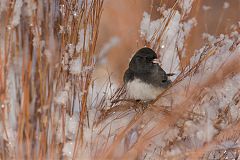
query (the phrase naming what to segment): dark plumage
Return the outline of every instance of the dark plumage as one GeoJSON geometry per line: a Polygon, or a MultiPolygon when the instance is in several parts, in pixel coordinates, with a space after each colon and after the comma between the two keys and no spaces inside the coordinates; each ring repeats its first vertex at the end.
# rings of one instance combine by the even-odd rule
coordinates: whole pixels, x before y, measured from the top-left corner
{"type": "MultiPolygon", "coordinates": [[[[139,50],[138,50],[131,60],[129,64],[129,68],[126,71],[124,75],[124,82],[128,87],[127,86],[128,90],[130,86],[131,90],[134,88],[137,92],[144,92],[146,91],[143,91],[149,89],[145,86],[148,85],[153,88],[154,87],[159,90],[159,94],[163,88],[167,88],[171,83],[165,71],[160,67],[158,63],[154,63],[154,61],[157,57],[156,53],[151,49],[149,48],[143,48],[139,50]],[[135,81],[133,80],[139,80],[137,81],[138,83],[136,87],[135,82],[135,81]],[[133,86],[131,82],[134,82],[134,87],[131,86],[133,86]],[[130,84],[132,85],[127,85],[130,84]],[[142,89],[140,88],[143,87],[142,89]]],[[[147,95],[143,95],[143,98],[141,98],[141,95],[134,96],[134,91],[130,91],[131,93],[130,97],[135,98],[137,98],[144,99],[144,97],[148,97],[147,95]]],[[[142,93],[145,94],[154,94],[152,93],[142,93]]],[[[152,96],[150,97],[154,97],[156,96],[152,96]]],[[[138,94],[140,93],[135,93],[138,94]]]]}

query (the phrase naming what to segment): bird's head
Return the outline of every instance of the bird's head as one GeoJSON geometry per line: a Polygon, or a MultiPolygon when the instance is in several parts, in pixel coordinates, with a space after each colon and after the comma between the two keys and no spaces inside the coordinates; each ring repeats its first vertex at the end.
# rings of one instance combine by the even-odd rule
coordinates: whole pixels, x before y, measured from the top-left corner
{"type": "Polygon", "coordinates": [[[132,71],[139,73],[140,72],[144,73],[146,72],[150,72],[154,66],[155,64],[156,66],[158,62],[157,59],[157,54],[151,49],[146,47],[137,51],[135,55],[133,57],[130,62],[129,67],[132,71]]]}

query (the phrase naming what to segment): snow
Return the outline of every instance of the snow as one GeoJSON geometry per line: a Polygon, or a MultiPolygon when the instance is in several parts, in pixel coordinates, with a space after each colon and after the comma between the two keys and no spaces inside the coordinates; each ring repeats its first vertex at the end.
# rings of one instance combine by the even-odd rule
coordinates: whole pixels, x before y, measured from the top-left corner
{"type": "Polygon", "coordinates": [[[58,105],[66,105],[68,100],[68,92],[66,91],[62,91],[58,92],[58,93],[54,100],[58,105]]]}
{"type": "Polygon", "coordinates": [[[64,106],[66,106],[68,101],[69,95],[69,93],[68,93],[70,89],[71,86],[70,83],[66,83],[64,89],[58,92],[57,93],[57,94],[54,98],[54,102],[59,105],[64,106]]]}
{"type": "MultiPolygon", "coordinates": [[[[147,42],[151,42],[151,46],[154,46],[159,35],[161,39],[160,42],[162,43],[156,48],[160,48],[160,53],[161,67],[168,73],[175,73],[175,76],[170,77],[173,81],[180,72],[179,67],[179,61],[178,52],[182,52],[181,56],[184,57],[186,56],[184,45],[185,40],[188,36],[192,28],[197,25],[196,19],[195,18],[191,18],[184,21],[181,20],[182,16],[179,11],[173,11],[169,9],[165,9],[162,13],[164,17],[163,18],[152,21],[151,20],[151,15],[146,12],[144,12],[142,22],[141,20],[140,31],[141,36],[143,39],[144,37],[147,42]],[[170,21],[163,34],[159,34],[163,31],[163,26],[166,25],[165,22],[169,17],[170,21]],[[176,48],[175,46],[177,46],[177,50],[176,48]]],[[[191,6],[185,5],[190,4],[191,5],[192,1],[191,0],[189,1],[182,1],[181,5],[184,13],[183,14],[187,13],[186,14],[190,12],[191,6]]]]}
{"type": "Polygon", "coordinates": [[[10,112],[8,116],[9,120],[9,126],[15,128],[17,125],[17,119],[16,115],[18,112],[17,94],[17,90],[16,89],[19,84],[15,83],[15,81],[14,81],[16,77],[15,72],[14,72],[16,68],[20,67],[19,63],[18,65],[15,66],[11,68],[9,73],[8,76],[8,82],[7,87],[8,85],[7,91],[11,96],[9,97],[9,101],[5,102],[5,104],[3,105],[7,106],[10,112]]]}
{"type": "Polygon", "coordinates": [[[211,7],[206,5],[203,5],[202,8],[204,11],[207,11],[211,9],[211,7]]]}
{"type": "MultiPolygon", "coordinates": [[[[190,141],[182,142],[182,145],[188,145],[186,146],[197,148],[202,146],[206,143],[211,142],[215,136],[219,133],[219,130],[224,130],[231,123],[239,118],[240,113],[238,107],[233,102],[233,98],[239,90],[240,82],[240,75],[238,74],[223,80],[223,82],[214,85],[210,88],[207,87],[203,88],[201,99],[199,103],[193,105],[193,112],[200,116],[198,118],[184,122],[184,137],[190,141]],[[231,116],[231,121],[223,120],[216,125],[216,122],[221,114],[221,112],[228,107],[230,111],[225,115],[227,120],[227,116],[231,116]]],[[[239,42],[232,52],[230,48],[238,41],[240,35],[235,31],[228,34],[232,36],[222,34],[217,37],[206,33],[203,34],[203,38],[208,45],[205,46],[196,51],[194,56],[190,60],[190,67],[195,64],[212,50],[216,51],[204,62],[205,63],[200,65],[196,72],[191,77],[186,77],[182,82],[173,89],[172,96],[174,97],[172,102],[173,106],[179,104],[186,99],[186,95],[180,92],[185,92],[184,86],[188,86],[190,90],[198,87],[207,82],[212,75],[221,77],[221,73],[217,74],[223,65],[239,57],[239,42]]],[[[182,56],[184,56],[184,43],[191,30],[197,23],[194,18],[181,21],[182,14],[190,12],[186,8],[182,7],[183,13],[176,11],[172,16],[168,26],[161,38],[161,43],[159,47],[161,49],[160,54],[162,66],[166,72],[180,73],[179,68],[179,63],[177,55],[176,47],[183,52],[182,56]]],[[[162,29],[158,27],[164,21],[161,19],[151,21],[149,14],[145,12],[141,24],[140,29],[141,36],[150,42],[151,38],[156,31],[162,29]],[[153,22],[156,24],[152,27],[153,22]]],[[[154,137],[156,146],[151,147],[151,151],[157,146],[165,146],[167,141],[178,136],[173,134],[173,135],[163,140],[164,135],[154,137]]],[[[179,147],[175,146],[167,155],[176,155],[182,153],[181,143],[178,143],[179,147]]],[[[165,16],[169,16],[168,9],[162,14],[165,16]]],[[[203,9],[207,10],[211,8],[204,6],[203,9]]],[[[177,129],[175,133],[179,133],[177,129]]],[[[188,2],[186,0],[182,3],[188,2]]]]}
{"type": "Polygon", "coordinates": [[[181,0],[180,2],[180,6],[183,12],[183,15],[188,14],[189,14],[190,10],[191,11],[193,0],[181,0]]]}
{"type": "Polygon", "coordinates": [[[24,0],[25,6],[24,5],[24,10],[23,10],[26,15],[30,17],[31,15],[32,17],[32,15],[37,8],[37,6],[36,2],[35,2],[31,0],[24,0]]]}
{"type": "Polygon", "coordinates": [[[2,12],[6,10],[7,10],[8,0],[1,0],[0,3],[0,16],[2,12]]]}
{"type": "Polygon", "coordinates": [[[115,37],[113,37],[109,40],[110,41],[104,44],[104,45],[100,51],[98,56],[99,62],[97,63],[102,64],[106,64],[106,56],[110,49],[114,47],[120,43],[120,41],[119,37],[113,36],[115,37]]]}
{"type": "Polygon", "coordinates": [[[197,25],[197,22],[195,18],[191,18],[193,19],[189,19],[188,21],[181,23],[183,24],[178,24],[181,26],[180,31],[178,34],[179,34],[177,40],[176,44],[179,51],[182,51],[182,57],[185,57],[185,50],[184,46],[185,38],[188,37],[189,34],[192,28],[197,25]]]}
{"type": "Polygon", "coordinates": [[[223,9],[228,9],[230,6],[229,2],[224,2],[223,7],[223,9]]]}
{"type": "MultiPolygon", "coordinates": [[[[106,73],[96,67],[94,62],[88,66],[83,66],[84,56],[78,53],[88,54],[91,43],[92,27],[89,23],[86,28],[82,27],[77,34],[77,44],[69,43],[65,46],[62,57],[60,79],[51,86],[53,90],[53,97],[37,109],[37,115],[41,115],[41,123],[37,118],[36,131],[36,150],[39,150],[40,139],[46,123],[49,117],[47,136],[47,146],[52,146],[52,142],[63,146],[59,156],[65,159],[72,159],[75,143],[79,141],[77,134],[80,125],[83,129],[83,137],[84,141],[77,151],[76,159],[91,159],[95,156],[101,156],[113,148],[112,144],[120,137],[122,137],[113,154],[113,158],[119,159],[129,151],[134,150],[139,158],[159,159],[160,154],[164,154],[166,160],[170,156],[177,156],[207,145],[212,142],[216,136],[231,125],[239,121],[240,116],[239,105],[237,98],[240,90],[240,73],[232,73],[224,77],[221,69],[234,60],[240,59],[240,35],[236,30],[229,34],[216,36],[205,33],[201,36],[207,43],[196,51],[190,60],[190,65],[183,71],[186,71],[204,58],[208,59],[200,64],[195,72],[185,78],[168,91],[172,103],[166,107],[170,114],[155,111],[162,103],[156,103],[160,105],[148,108],[142,113],[136,113],[134,109],[125,111],[117,110],[108,115],[97,125],[95,124],[102,112],[112,109],[111,95],[118,87],[117,83],[106,73]],[[79,83],[78,79],[84,73],[95,71],[89,88],[83,88],[80,92],[72,83],[79,83]],[[197,100],[191,101],[184,113],[178,113],[183,116],[174,121],[175,112],[181,103],[188,100],[189,94],[194,92],[199,93],[197,100]],[[81,96],[87,92],[87,117],[84,123],[80,124],[80,115],[82,101],[81,96]],[[165,124],[157,129],[157,134],[148,139],[144,139],[144,135],[149,134],[161,124],[165,124]],[[77,89],[78,98],[73,100],[73,89],[77,89]],[[147,145],[137,146],[142,137],[147,145]],[[209,81],[215,78],[219,80],[208,86],[209,81]],[[65,80],[64,77],[67,70],[69,74],[65,80]],[[70,106],[72,100],[78,104],[70,106]],[[100,103],[103,108],[97,108],[100,103]],[[139,119],[134,115],[141,115],[139,119]],[[144,150],[141,155],[141,146],[144,150]],[[136,122],[129,125],[132,120],[136,122]],[[126,128],[125,134],[121,134],[126,128]],[[98,75],[103,77],[97,79],[98,75]]],[[[162,17],[151,21],[150,13],[144,12],[139,31],[142,39],[150,42],[152,47],[156,45],[161,60],[161,64],[165,71],[177,74],[170,78],[174,79],[181,73],[178,52],[182,57],[186,56],[185,47],[186,39],[190,34],[193,27],[197,25],[196,19],[187,16],[191,11],[193,0],[181,0],[179,10],[167,9],[165,4],[158,9],[162,17]],[[164,29],[165,21],[170,17],[168,25],[164,29]],[[156,42],[160,35],[160,43],[156,42]]],[[[0,144],[4,143],[11,157],[16,155],[18,144],[18,118],[21,107],[22,90],[21,86],[22,82],[22,58],[12,57],[7,77],[7,100],[1,103],[1,111],[5,119],[0,122],[0,144]]],[[[41,28],[34,28],[40,33],[34,32],[33,45],[40,48],[49,63],[53,61],[55,53],[52,48],[46,48],[45,41],[40,39],[41,35],[41,28]]],[[[121,43],[119,37],[113,36],[103,47],[99,53],[100,64],[106,64],[106,56],[111,48],[121,43]]],[[[13,13],[13,19],[9,27],[19,26],[23,4],[23,0],[16,0],[13,13]]],[[[239,148],[239,138],[235,136],[236,140],[232,139],[219,142],[213,149],[239,148]]],[[[34,111],[37,97],[34,88],[30,88],[31,102],[29,112],[30,116],[34,111]]],[[[27,16],[31,16],[33,11],[37,9],[36,4],[26,0],[27,16]]],[[[7,1],[1,0],[0,12],[6,9],[7,1]]],[[[61,5],[60,12],[65,16],[65,6],[61,5]]],[[[223,9],[229,8],[229,3],[225,1],[223,9]]],[[[60,26],[61,33],[65,33],[66,27],[60,26]]],[[[203,10],[210,10],[210,6],[203,6],[203,10]]],[[[52,69],[47,78],[52,79],[52,69]]],[[[2,52],[5,46],[1,39],[2,52]]],[[[71,15],[77,16],[74,10],[71,15]]],[[[46,93],[42,98],[48,98],[46,93]]],[[[215,153],[215,157],[221,154],[215,153]]],[[[50,151],[46,150],[48,156],[50,151]]]]}
{"type": "Polygon", "coordinates": [[[70,141],[66,143],[65,143],[62,151],[64,156],[65,156],[69,159],[72,159],[73,155],[74,147],[74,142],[70,141]]]}
{"type": "MultiPolygon", "coordinates": [[[[179,43],[181,42],[177,42],[182,40],[178,40],[178,35],[180,35],[182,34],[179,34],[180,26],[181,15],[180,14],[177,10],[176,12],[171,19],[169,23],[169,26],[166,31],[162,38],[162,44],[166,47],[161,50],[162,54],[163,53],[160,60],[161,60],[162,66],[164,70],[168,73],[175,73],[177,76],[180,71],[179,70],[179,61],[177,51],[175,45],[177,43],[181,44],[179,43]]],[[[172,77],[173,79],[176,77],[172,77]]]]}
{"type": "Polygon", "coordinates": [[[146,12],[143,13],[143,18],[141,22],[140,29],[141,38],[142,37],[146,37],[146,40],[149,42],[154,34],[157,30],[159,28],[160,28],[162,22],[159,19],[154,21],[150,21],[150,14],[149,14],[146,12]]]}
{"type": "Polygon", "coordinates": [[[81,73],[82,71],[82,61],[80,57],[76,58],[71,61],[70,62],[70,70],[69,68],[70,73],[76,75],[81,73]]]}
{"type": "Polygon", "coordinates": [[[54,62],[53,61],[53,54],[49,49],[45,49],[43,54],[45,55],[48,63],[54,62]]]}
{"type": "Polygon", "coordinates": [[[66,129],[67,127],[66,131],[66,135],[68,138],[69,139],[74,140],[74,139],[76,135],[79,122],[79,114],[78,116],[76,112],[74,115],[70,117],[71,116],[67,115],[66,120],[66,129]]]}
{"type": "Polygon", "coordinates": [[[78,35],[78,42],[76,46],[76,52],[81,52],[79,51],[83,50],[83,46],[86,51],[90,50],[89,49],[89,45],[91,44],[91,37],[90,39],[92,32],[92,26],[89,25],[85,28],[87,29],[80,29],[78,35]]]}
{"type": "Polygon", "coordinates": [[[10,23],[14,26],[17,26],[19,24],[21,15],[21,11],[23,3],[23,1],[21,0],[16,0],[14,7],[13,16],[12,22],[10,23]]]}
{"type": "Polygon", "coordinates": [[[63,15],[61,16],[65,16],[65,12],[67,11],[65,11],[66,9],[66,8],[64,4],[61,4],[59,7],[60,13],[63,15]]]}

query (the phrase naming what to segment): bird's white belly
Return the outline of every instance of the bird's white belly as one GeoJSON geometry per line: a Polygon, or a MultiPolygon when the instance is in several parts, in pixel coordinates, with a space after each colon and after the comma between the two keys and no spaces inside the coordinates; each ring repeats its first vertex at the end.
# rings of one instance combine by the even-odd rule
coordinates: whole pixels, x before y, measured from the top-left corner
{"type": "Polygon", "coordinates": [[[135,79],[132,81],[127,83],[126,88],[127,86],[127,93],[129,97],[129,98],[139,100],[152,100],[156,98],[156,97],[164,90],[159,87],[156,87],[150,84],[148,84],[144,82],[139,79],[135,79]]]}

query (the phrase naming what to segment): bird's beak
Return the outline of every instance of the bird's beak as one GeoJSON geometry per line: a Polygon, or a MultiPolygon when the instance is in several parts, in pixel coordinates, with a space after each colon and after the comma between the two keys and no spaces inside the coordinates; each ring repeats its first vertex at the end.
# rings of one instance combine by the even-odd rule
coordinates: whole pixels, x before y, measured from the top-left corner
{"type": "Polygon", "coordinates": [[[160,63],[159,59],[153,59],[152,63],[153,62],[155,64],[160,64],[160,63]]]}

